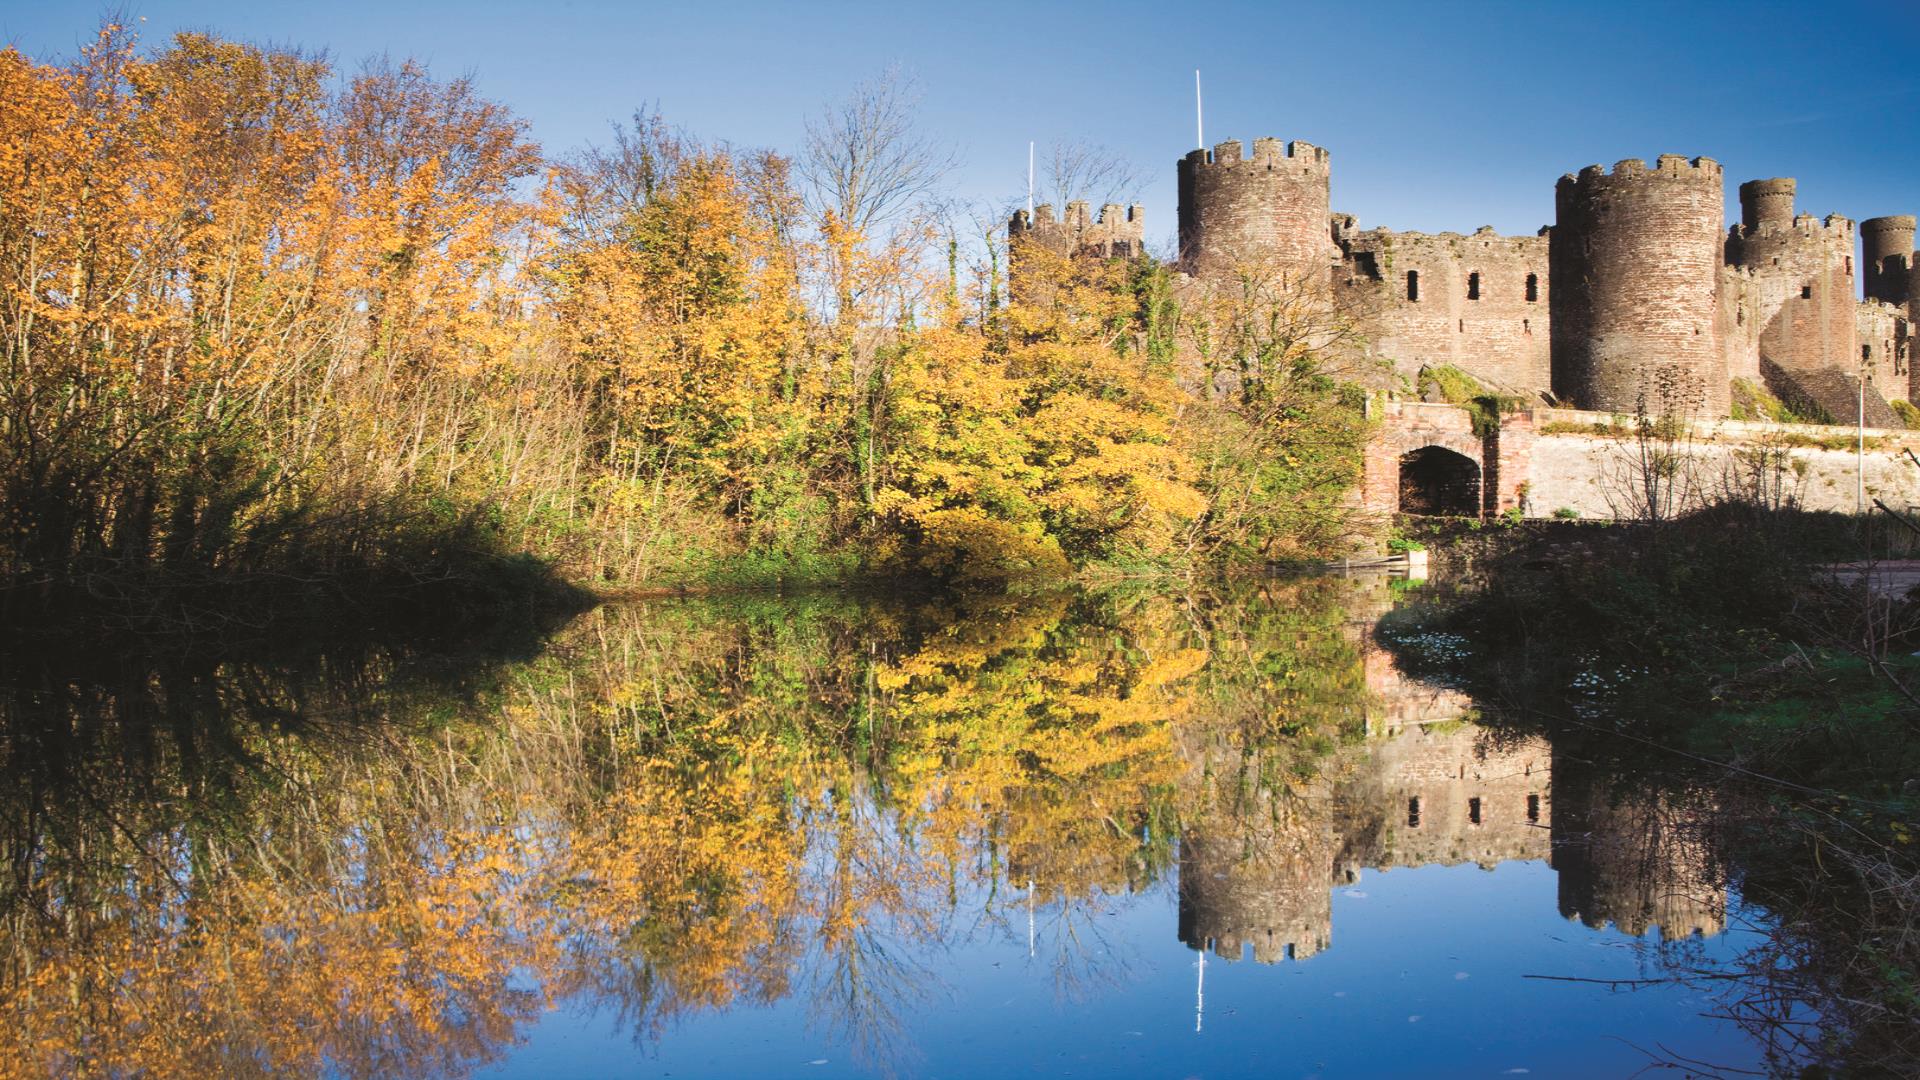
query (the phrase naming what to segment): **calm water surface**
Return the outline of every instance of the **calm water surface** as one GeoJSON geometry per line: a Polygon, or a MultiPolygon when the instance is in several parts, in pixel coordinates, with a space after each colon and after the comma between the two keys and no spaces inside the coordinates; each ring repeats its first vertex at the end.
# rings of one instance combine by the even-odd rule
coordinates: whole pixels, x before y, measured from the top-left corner
{"type": "Polygon", "coordinates": [[[631,604],[585,614],[547,641],[475,650],[383,642],[234,656],[9,658],[5,672],[5,922],[0,925],[0,1074],[597,1076],[1628,1076],[1659,1061],[1764,1069],[1764,1047],[1729,1012],[1726,974],[1763,941],[1769,918],[1730,885],[1710,787],[1479,724],[1474,700],[1404,674],[1374,631],[1403,595],[1395,582],[1314,580],[1213,595],[1091,594],[934,604],[831,598],[631,604]]]}

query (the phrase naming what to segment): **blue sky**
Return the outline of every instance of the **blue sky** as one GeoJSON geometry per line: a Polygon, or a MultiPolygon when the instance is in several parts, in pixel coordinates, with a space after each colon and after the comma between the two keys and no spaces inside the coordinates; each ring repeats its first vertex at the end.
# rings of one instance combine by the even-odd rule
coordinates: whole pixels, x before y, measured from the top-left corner
{"type": "MultiPolygon", "coordinates": [[[[1554,179],[1583,165],[1670,152],[1715,157],[1727,167],[1730,216],[1738,213],[1732,189],[1745,178],[1797,176],[1801,211],[1862,218],[1920,210],[1920,0],[1802,5],[1767,3],[1384,3],[1304,6],[1248,3],[1062,4],[761,3],[633,4],[555,0],[539,4],[128,0],[149,43],[180,29],[212,29],[234,38],[327,48],[344,67],[378,51],[423,58],[442,74],[471,73],[486,94],[515,107],[551,152],[606,138],[609,123],[646,102],[701,137],[793,150],[809,113],[894,62],[918,77],[926,129],[952,143],[962,162],[950,182],[960,196],[1009,201],[1023,192],[1027,140],[1088,139],[1133,160],[1141,168],[1150,239],[1171,237],[1176,209],[1172,162],[1194,144],[1192,70],[1205,73],[1207,141],[1268,135],[1316,142],[1332,151],[1335,209],[1396,229],[1531,232],[1552,219],[1554,179]]],[[[104,7],[58,0],[0,0],[0,38],[42,58],[66,55],[89,34],[104,7]]]]}

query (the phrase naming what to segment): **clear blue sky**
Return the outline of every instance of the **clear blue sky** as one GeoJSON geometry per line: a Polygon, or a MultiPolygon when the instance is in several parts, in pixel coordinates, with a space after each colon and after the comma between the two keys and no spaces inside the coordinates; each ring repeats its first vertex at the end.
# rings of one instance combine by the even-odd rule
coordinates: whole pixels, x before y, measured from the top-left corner
{"type": "MultiPolygon", "coordinates": [[[[1801,211],[1863,217],[1920,211],[1920,0],[1867,3],[1430,3],[1297,6],[1278,4],[725,3],[645,4],[558,0],[529,4],[338,0],[298,4],[231,0],[128,0],[150,44],[179,29],[211,29],[239,39],[326,47],[343,67],[378,51],[424,58],[441,74],[472,73],[485,94],[514,106],[550,152],[605,138],[609,122],[654,101],[669,119],[706,138],[793,150],[808,113],[895,61],[918,76],[928,130],[951,142],[963,160],[951,183],[958,195],[1009,200],[1023,192],[1026,142],[1079,137],[1105,145],[1141,166],[1151,239],[1170,238],[1174,221],[1173,161],[1193,145],[1192,70],[1205,72],[1208,141],[1270,135],[1319,143],[1332,151],[1335,208],[1396,229],[1531,232],[1552,219],[1554,179],[1584,165],[1669,152],[1712,156],[1727,166],[1730,216],[1739,181],[1778,174],[1799,178],[1801,211]]],[[[50,0],[0,0],[0,39],[42,58],[68,55],[98,21],[101,5],[50,0]]]]}

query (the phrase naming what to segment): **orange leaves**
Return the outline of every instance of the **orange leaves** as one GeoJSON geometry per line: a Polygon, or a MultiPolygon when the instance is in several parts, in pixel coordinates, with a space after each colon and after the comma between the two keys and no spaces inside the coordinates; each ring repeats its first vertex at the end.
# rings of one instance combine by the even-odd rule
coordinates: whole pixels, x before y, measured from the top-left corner
{"type": "Polygon", "coordinates": [[[697,458],[727,455],[775,403],[778,383],[794,346],[797,320],[791,267],[780,257],[773,228],[759,213],[731,156],[672,143],[647,150],[655,164],[640,201],[616,198],[608,191],[619,179],[603,162],[598,172],[577,168],[561,191],[572,205],[553,215],[576,224],[552,255],[550,277],[558,327],[608,405],[605,422],[645,441],[638,451],[645,456],[676,452],[697,458]]]}

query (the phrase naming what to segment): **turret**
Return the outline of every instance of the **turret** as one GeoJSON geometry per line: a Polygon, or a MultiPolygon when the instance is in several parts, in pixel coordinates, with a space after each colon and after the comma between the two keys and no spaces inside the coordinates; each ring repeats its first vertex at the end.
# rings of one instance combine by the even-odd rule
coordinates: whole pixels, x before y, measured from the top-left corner
{"type": "MultiPolygon", "coordinates": [[[[1580,408],[1629,412],[1638,409],[1726,415],[1730,390],[1717,317],[1718,284],[1724,259],[1722,169],[1713,159],[1664,155],[1651,167],[1641,160],[1620,161],[1611,172],[1597,165],[1560,179],[1556,194],[1556,223],[1549,235],[1553,389],[1580,408]]],[[[1777,212],[1772,192],[1755,202],[1755,212],[1765,221],[1777,212]]]]}
{"type": "Polygon", "coordinates": [[[1739,187],[1739,196],[1742,209],[1742,223],[1748,231],[1756,231],[1769,226],[1784,228],[1793,222],[1796,181],[1791,178],[1752,179],[1739,187]]]}
{"type": "Polygon", "coordinates": [[[1906,304],[1911,294],[1909,290],[1909,275],[1914,265],[1916,218],[1910,215],[1871,218],[1861,223],[1860,230],[1863,246],[1865,296],[1896,305],[1906,304]]]}
{"type": "Polygon", "coordinates": [[[1193,150],[1178,163],[1180,259],[1187,270],[1202,280],[1245,271],[1283,274],[1290,280],[1323,284],[1329,279],[1334,252],[1330,224],[1330,164],[1328,151],[1304,142],[1281,143],[1277,138],[1256,139],[1249,158],[1238,140],[1223,141],[1211,151],[1193,150]]]}
{"type": "MultiPolygon", "coordinates": [[[[1820,218],[1801,213],[1783,223],[1768,216],[1755,225],[1745,221],[1731,230],[1726,245],[1728,263],[1742,275],[1743,317],[1753,324],[1734,345],[1741,351],[1735,368],[1760,374],[1774,393],[1788,399],[1812,402],[1840,417],[1854,414],[1857,394],[1839,391],[1860,363],[1858,303],[1854,269],[1855,224],[1839,214],[1820,218]]],[[[1790,180],[1772,179],[1741,185],[1748,218],[1753,217],[1750,194],[1757,185],[1792,185],[1790,180]]],[[[1791,208],[1790,202],[1772,204],[1766,212],[1791,208]]]]}

